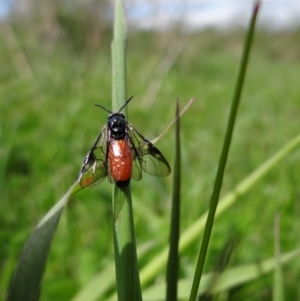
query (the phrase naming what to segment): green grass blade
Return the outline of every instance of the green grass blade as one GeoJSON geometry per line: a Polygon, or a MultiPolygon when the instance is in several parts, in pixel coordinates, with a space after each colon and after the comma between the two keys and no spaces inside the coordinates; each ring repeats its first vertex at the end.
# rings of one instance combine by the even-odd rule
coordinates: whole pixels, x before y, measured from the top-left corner
{"type": "MultiPolygon", "coordinates": [[[[265,275],[274,271],[276,264],[274,257],[261,261],[261,262],[238,266],[228,269],[222,273],[215,284],[211,292],[214,294],[220,293],[258,279],[265,275]]],[[[165,283],[162,283],[154,285],[144,290],[144,299],[154,301],[163,301],[164,299],[165,283]]],[[[186,300],[189,296],[189,294],[191,279],[184,279],[179,281],[178,286],[178,300],[186,300]]],[[[204,274],[199,288],[198,295],[206,293],[210,286],[211,281],[216,277],[215,273],[210,273],[208,274],[204,274]]],[[[300,249],[297,249],[284,254],[281,254],[279,259],[281,265],[287,264],[298,257],[300,253],[300,249]]]]}
{"type": "Polygon", "coordinates": [[[175,141],[175,159],[173,175],[173,195],[172,200],[171,219],[170,244],[170,248],[167,267],[167,272],[166,283],[167,281],[166,300],[171,301],[177,300],[177,293],[178,271],[179,259],[178,255],[179,253],[178,249],[180,228],[180,190],[181,180],[180,176],[181,170],[181,163],[180,140],[180,126],[179,109],[179,105],[177,101],[176,112],[176,118],[175,141]]]}
{"type": "Polygon", "coordinates": [[[273,300],[276,301],[281,301],[285,300],[284,295],[283,279],[282,268],[282,264],[280,258],[280,228],[280,218],[279,214],[275,214],[274,227],[274,239],[275,259],[274,257],[275,265],[274,271],[273,290],[273,300]]]}
{"type": "MultiPolygon", "coordinates": [[[[273,168],[291,152],[300,145],[300,135],[298,135],[284,146],[270,158],[266,161],[243,180],[231,191],[224,196],[220,201],[217,209],[215,218],[219,217],[237,201],[240,197],[248,192],[256,184],[273,168]]],[[[168,253],[168,248],[165,248],[142,269],[140,274],[141,284],[143,286],[153,279],[157,274],[166,264],[168,253]]],[[[180,253],[186,249],[194,242],[199,239],[199,235],[202,233],[208,213],[206,212],[188,228],[181,234],[179,245],[180,253]]]]}
{"type": "MultiPolygon", "coordinates": [[[[124,8],[122,0],[115,0],[115,13],[113,37],[112,48],[112,111],[114,112],[118,111],[125,102],[127,97],[126,84],[126,49],[127,29],[124,8]]],[[[125,112],[127,111],[125,107],[125,112]]]]}
{"type": "MultiPolygon", "coordinates": [[[[116,186],[113,193],[113,223],[115,258],[117,286],[118,300],[142,300],[138,269],[133,217],[132,204],[130,186],[123,191],[116,186]]],[[[125,102],[126,98],[126,24],[124,8],[123,4],[121,0],[115,0],[114,36],[112,46],[112,71],[113,75],[112,82],[112,107],[113,111],[118,111],[125,102]]]]}
{"type": "MultiPolygon", "coordinates": [[[[228,193],[220,200],[216,213],[216,217],[218,217],[222,214],[239,199],[239,197],[245,194],[256,184],[274,167],[292,151],[296,148],[300,146],[300,134],[290,141],[276,153],[255,170],[248,176],[237,185],[233,190],[228,193]]],[[[199,236],[203,230],[208,213],[205,213],[191,226],[182,233],[179,247],[181,251],[186,249],[193,241],[197,240],[199,236]]]]}
{"type": "MultiPolygon", "coordinates": [[[[223,274],[220,278],[218,283],[214,286],[213,292],[216,293],[241,285],[250,281],[253,281],[260,278],[261,276],[271,272],[275,269],[276,265],[276,261],[273,257],[260,262],[236,267],[229,269],[223,273],[223,274]]],[[[300,253],[300,249],[297,249],[290,252],[281,255],[279,259],[281,265],[286,264],[290,262],[298,257],[300,253]]]]}
{"type": "Polygon", "coordinates": [[[133,223],[133,216],[130,185],[124,191],[115,186],[113,211],[114,217],[114,238],[115,258],[116,272],[118,301],[127,300],[142,300],[139,277],[137,260],[137,256],[133,223]]]}
{"type": "Polygon", "coordinates": [[[254,32],[256,18],[258,13],[259,5],[256,3],[245,42],[239,75],[238,78],[232,104],[224,142],[222,150],[212,196],[211,195],[210,207],[205,228],[198,260],[195,274],[189,301],[195,301],[196,299],[199,286],[206,256],[215,216],[222,184],[224,172],[227,160],[234,127],[238,107],[242,89],[251,45],[254,32]]]}
{"type": "Polygon", "coordinates": [[[9,301],[30,300],[34,301],[39,299],[40,289],[42,279],[46,263],[52,240],[58,224],[62,212],[76,184],[74,184],[65,195],[46,215],[41,221],[33,232],[22,252],[10,283],[6,300],[9,301]]]}

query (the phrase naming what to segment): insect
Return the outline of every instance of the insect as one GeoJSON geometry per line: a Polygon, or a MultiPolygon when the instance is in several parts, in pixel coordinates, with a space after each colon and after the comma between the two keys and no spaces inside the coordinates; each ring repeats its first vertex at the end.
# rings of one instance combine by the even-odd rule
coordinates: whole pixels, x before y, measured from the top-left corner
{"type": "Polygon", "coordinates": [[[78,181],[81,187],[84,188],[93,184],[100,184],[106,176],[110,183],[115,183],[122,190],[126,189],[129,184],[131,179],[138,180],[142,179],[142,170],[148,174],[161,177],[167,176],[171,173],[171,169],[167,161],[160,151],[149,141],[142,136],[133,126],[126,121],[125,116],[122,111],[132,98],[131,96],[120,109],[116,114],[100,105],[95,104],[110,114],[107,122],[102,129],[97,139],[85,158],[81,168],[78,181]]]}

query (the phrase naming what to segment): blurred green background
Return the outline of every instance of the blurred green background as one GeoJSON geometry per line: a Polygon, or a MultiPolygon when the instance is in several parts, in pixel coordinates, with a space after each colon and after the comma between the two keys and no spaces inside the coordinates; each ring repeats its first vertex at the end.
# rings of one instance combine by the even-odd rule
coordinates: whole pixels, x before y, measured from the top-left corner
{"type": "MultiPolygon", "coordinates": [[[[4,298],[6,289],[19,255],[31,232],[43,216],[76,180],[83,160],[107,119],[107,114],[95,107],[94,102],[110,108],[111,90],[111,61],[110,46],[112,38],[111,22],[82,7],[51,5],[45,7],[39,6],[28,16],[14,12],[7,21],[0,24],[0,80],[0,299],[4,298]]],[[[134,96],[129,106],[129,121],[150,141],[161,133],[174,116],[176,99],[184,106],[190,98],[195,97],[195,101],[181,120],[182,132],[182,199],[181,228],[185,229],[207,210],[215,175],[237,74],[245,33],[239,28],[218,32],[209,29],[193,33],[183,32],[179,26],[163,32],[128,30],[128,96],[134,96]]],[[[299,81],[300,59],[300,29],[271,33],[260,29],[255,36],[222,191],[224,195],[258,166],[299,133],[300,99],[299,81]]],[[[285,252],[300,246],[300,191],[299,187],[300,151],[296,150],[270,172],[251,192],[244,196],[215,223],[205,271],[212,270],[223,246],[232,235],[237,235],[241,240],[233,265],[256,262],[274,255],[274,215],[280,213],[281,250],[285,252]]],[[[105,180],[100,186],[79,192],[68,205],[63,215],[53,242],[42,288],[42,300],[68,300],[113,258],[111,199],[112,186],[105,180]]],[[[154,239],[159,243],[156,252],[168,244],[170,206],[172,177],[159,179],[144,174],[141,182],[132,181],[132,188],[137,245],[154,239]]],[[[272,292],[272,274],[240,288],[238,300],[269,300],[272,292]]],[[[284,266],[284,282],[287,300],[299,299],[300,260],[284,266]]],[[[181,277],[193,275],[201,238],[181,256],[181,277]]],[[[174,135],[172,130],[156,144],[172,166],[174,157],[174,135]]],[[[139,262],[142,267],[151,257],[139,262]]]]}

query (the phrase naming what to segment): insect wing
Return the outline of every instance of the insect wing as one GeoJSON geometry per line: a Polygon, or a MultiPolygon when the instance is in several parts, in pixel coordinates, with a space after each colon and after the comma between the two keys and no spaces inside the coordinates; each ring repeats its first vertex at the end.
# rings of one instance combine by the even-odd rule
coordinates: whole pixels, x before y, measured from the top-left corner
{"type": "MultiPolygon", "coordinates": [[[[134,160],[133,171],[137,170],[136,171],[137,177],[141,178],[141,174],[139,169],[139,165],[144,172],[148,173],[149,175],[162,177],[170,175],[171,169],[167,161],[160,151],[149,141],[146,139],[130,125],[128,125],[128,134],[131,141],[134,160]]],[[[135,179],[133,175],[134,180],[135,179]]]]}
{"type": "Polygon", "coordinates": [[[107,153],[106,149],[107,145],[107,127],[105,126],[102,130],[96,141],[91,149],[88,153],[83,163],[80,173],[78,181],[81,187],[84,188],[91,185],[96,185],[102,182],[107,175],[107,170],[106,161],[107,153]]]}
{"type": "Polygon", "coordinates": [[[167,161],[161,153],[153,144],[149,142],[150,143],[145,143],[141,148],[143,155],[140,161],[142,169],[147,173],[154,176],[164,177],[169,175],[171,171],[170,167],[167,161]]]}
{"type": "Polygon", "coordinates": [[[133,154],[132,171],[132,179],[136,180],[137,181],[141,180],[142,176],[142,171],[140,162],[138,157],[136,156],[135,151],[133,147],[131,147],[131,150],[133,154]]]}
{"type": "Polygon", "coordinates": [[[79,182],[81,187],[84,188],[93,184],[94,185],[100,184],[104,179],[106,176],[106,169],[103,161],[98,161],[100,162],[95,161],[92,167],[87,171],[80,176],[79,182]]]}

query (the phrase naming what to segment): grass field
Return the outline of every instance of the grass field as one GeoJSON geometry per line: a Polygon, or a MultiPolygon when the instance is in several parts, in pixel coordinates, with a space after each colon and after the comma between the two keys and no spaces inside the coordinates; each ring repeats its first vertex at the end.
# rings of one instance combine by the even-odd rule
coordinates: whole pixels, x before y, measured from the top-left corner
{"type": "MultiPolygon", "coordinates": [[[[9,280],[21,250],[33,229],[42,217],[76,180],[83,160],[106,121],[107,114],[95,107],[94,102],[110,108],[111,90],[111,57],[110,52],[111,32],[106,32],[96,48],[89,48],[84,44],[80,47],[68,36],[51,41],[26,29],[2,27],[2,38],[0,46],[1,77],[0,94],[0,189],[1,193],[0,212],[0,299],[4,297],[9,280]]],[[[190,98],[195,97],[195,101],[181,120],[182,132],[182,197],[181,228],[185,229],[207,210],[235,84],[244,37],[244,33],[238,31],[219,33],[208,31],[188,35],[175,33],[130,33],[128,40],[128,96],[135,95],[129,106],[129,120],[148,140],[157,137],[174,117],[176,98],[182,107],[190,98]]],[[[300,100],[299,83],[300,58],[299,31],[278,34],[256,33],[222,190],[222,196],[299,133],[300,100]]],[[[299,149],[289,155],[221,217],[216,222],[205,268],[206,273],[212,270],[223,246],[229,238],[236,235],[241,242],[231,266],[256,262],[274,256],[274,216],[280,213],[280,234],[281,252],[299,248],[300,226],[300,191],[299,187],[300,153],[299,149]]],[[[111,207],[111,185],[105,180],[100,186],[82,191],[74,196],[63,215],[53,242],[42,288],[42,300],[68,300],[113,258],[111,207]]],[[[159,179],[144,175],[141,182],[132,182],[137,245],[153,240],[158,241],[157,251],[167,245],[168,237],[172,177],[159,179]]],[[[272,292],[272,274],[239,288],[235,300],[270,300],[272,292]]],[[[296,300],[300,298],[299,280],[300,274],[300,259],[283,267],[286,300],[296,300]]],[[[201,240],[200,236],[198,241],[181,255],[181,277],[192,276],[201,240]]],[[[174,157],[174,135],[172,130],[156,144],[172,166],[174,157]]],[[[139,262],[143,267],[150,255],[139,262]]],[[[158,281],[165,278],[162,274],[157,276],[158,281]]]]}

